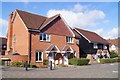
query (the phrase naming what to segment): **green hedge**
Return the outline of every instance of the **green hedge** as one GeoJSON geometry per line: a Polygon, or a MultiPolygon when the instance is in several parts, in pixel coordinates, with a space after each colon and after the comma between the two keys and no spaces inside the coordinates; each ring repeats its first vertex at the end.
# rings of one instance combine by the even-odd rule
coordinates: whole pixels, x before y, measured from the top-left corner
{"type": "Polygon", "coordinates": [[[12,62],[11,61],[10,66],[17,67],[24,67],[25,65],[25,63],[23,62],[12,62]]]}
{"type": "MultiPolygon", "coordinates": [[[[25,62],[12,62],[11,61],[10,66],[15,67],[25,67],[25,62]]],[[[30,62],[30,66],[29,64],[28,67],[33,68],[37,68],[37,66],[31,63],[30,62]]]]}
{"type": "Polygon", "coordinates": [[[110,53],[110,58],[113,58],[118,57],[118,53],[117,53],[113,51],[111,52],[110,53]]]}
{"type": "Polygon", "coordinates": [[[111,63],[120,62],[120,58],[113,58],[115,59],[112,58],[110,59],[102,59],[101,58],[100,63],[104,64],[105,63],[111,63]]]}
{"type": "Polygon", "coordinates": [[[90,60],[85,58],[80,58],[79,60],[78,58],[78,62],[77,65],[88,65],[90,60]]]}
{"type": "Polygon", "coordinates": [[[84,65],[88,65],[89,63],[89,59],[84,58],[80,58],[78,59],[69,59],[69,64],[72,65],[80,65],[78,66],[84,65]]]}
{"type": "Polygon", "coordinates": [[[77,59],[75,59],[71,58],[73,59],[69,59],[69,64],[72,65],[77,65],[77,59]]]}

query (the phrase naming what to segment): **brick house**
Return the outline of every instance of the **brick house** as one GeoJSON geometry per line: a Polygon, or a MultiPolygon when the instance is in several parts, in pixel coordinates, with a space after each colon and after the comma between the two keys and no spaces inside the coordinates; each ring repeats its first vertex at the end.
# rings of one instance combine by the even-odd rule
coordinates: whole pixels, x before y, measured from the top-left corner
{"type": "Polygon", "coordinates": [[[109,43],[107,41],[97,34],[93,32],[89,31],[76,28],[73,29],[73,30],[76,36],[80,37],[79,40],[79,44],[78,42],[79,46],[79,51],[81,52],[79,56],[82,57],[86,57],[90,55],[96,55],[97,51],[99,51],[100,50],[102,54],[102,51],[108,51],[109,53],[109,43]]]}
{"type": "Polygon", "coordinates": [[[120,43],[120,38],[116,39],[110,39],[106,41],[109,43],[109,50],[111,51],[118,52],[116,53],[120,52],[120,48],[119,41],[120,43]]]}
{"type": "Polygon", "coordinates": [[[75,43],[79,41],[79,39],[77,38],[75,38],[75,34],[74,33],[71,29],[66,23],[65,21],[60,14],[54,16],[49,18],[47,17],[42,16],[19,10],[15,10],[13,14],[13,11],[9,16],[9,23],[7,37],[8,38],[7,45],[7,50],[6,55],[10,55],[14,56],[13,58],[12,56],[12,61],[27,61],[30,63],[36,64],[38,66],[43,66],[44,60],[52,61],[55,64],[61,64],[68,65],[68,59],[73,58],[79,58],[79,48],[77,44],[75,43]],[[18,57],[15,57],[16,55],[18,57]]]}
{"type": "Polygon", "coordinates": [[[4,37],[0,37],[0,55],[5,55],[5,52],[7,48],[7,38],[4,37]]]}

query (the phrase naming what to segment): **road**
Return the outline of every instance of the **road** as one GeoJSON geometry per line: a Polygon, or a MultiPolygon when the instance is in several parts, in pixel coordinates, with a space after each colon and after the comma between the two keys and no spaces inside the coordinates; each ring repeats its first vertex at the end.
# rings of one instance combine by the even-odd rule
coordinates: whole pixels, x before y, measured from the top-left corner
{"type": "Polygon", "coordinates": [[[74,66],[64,67],[60,67],[54,70],[50,70],[47,68],[35,68],[37,69],[33,68],[34,69],[30,68],[29,71],[25,71],[25,69],[24,68],[10,67],[2,67],[2,77],[5,78],[118,78],[118,63],[113,63],[111,64],[97,64],[82,66],[74,66]]]}

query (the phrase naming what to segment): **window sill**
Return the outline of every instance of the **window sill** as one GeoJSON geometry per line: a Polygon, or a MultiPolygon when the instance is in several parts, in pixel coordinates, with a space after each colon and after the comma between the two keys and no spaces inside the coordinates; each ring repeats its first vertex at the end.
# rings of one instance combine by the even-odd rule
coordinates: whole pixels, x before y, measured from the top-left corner
{"type": "Polygon", "coordinates": [[[44,62],[42,61],[36,61],[37,63],[40,62],[44,62]]]}
{"type": "Polygon", "coordinates": [[[39,42],[51,42],[49,41],[39,40],[41,41],[39,42]]]}
{"type": "Polygon", "coordinates": [[[73,43],[65,42],[68,44],[75,44],[73,43]]]}

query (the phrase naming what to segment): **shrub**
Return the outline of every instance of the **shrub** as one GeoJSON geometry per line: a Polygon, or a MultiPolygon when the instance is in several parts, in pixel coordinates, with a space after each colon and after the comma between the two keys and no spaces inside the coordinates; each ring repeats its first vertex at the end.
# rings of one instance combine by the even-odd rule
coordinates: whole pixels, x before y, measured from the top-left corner
{"type": "Polygon", "coordinates": [[[111,63],[120,62],[120,59],[119,58],[111,59],[113,58],[109,59],[101,59],[100,63],[104,64],[105,63],[111,63]]]}
{"type": "Polygon", "coordinates": [[[88,65],[89,61],[89,59],[84,58],[80,58],[78,59],[69,59],[69,64],[72,65],[80,65],[78,66],[84,65],[88,65]]]}
{"type": "Polygon", "coordinates": [[[78,58],[78,62],[77,65],[88,65],[90,60],[85,58],[80,58],[79,60],[78,58]]]}
{"type": "Polygon", "coordinates": [[[17,67],[24,67],[24,64],[26,63],[22,62],[12,62],[11,61],[10,66],[17,67]]]}
{"type": "Polygon", "coordinates": [[[77,59],[71,58],[73,59],[69,59],[69,64],[72,65],[77,65],[77,59]]]}
{"type": "Polygon", "coordinates": [[[38,67],[34,64],[30,63],[29,67],[32,68],[36,68],[38,67]]]}
{"type": "Polygon", "coordinates": [[[110,51],[110,58],[114,58],[119,56],[118,55],[116,52],[112,51],[111,53],[110,51]]]}
{"type": "Polygon", "coordinates": [[[48,65],[48,60],[43,60],[43,64],[45,65],[48,65]]]}

